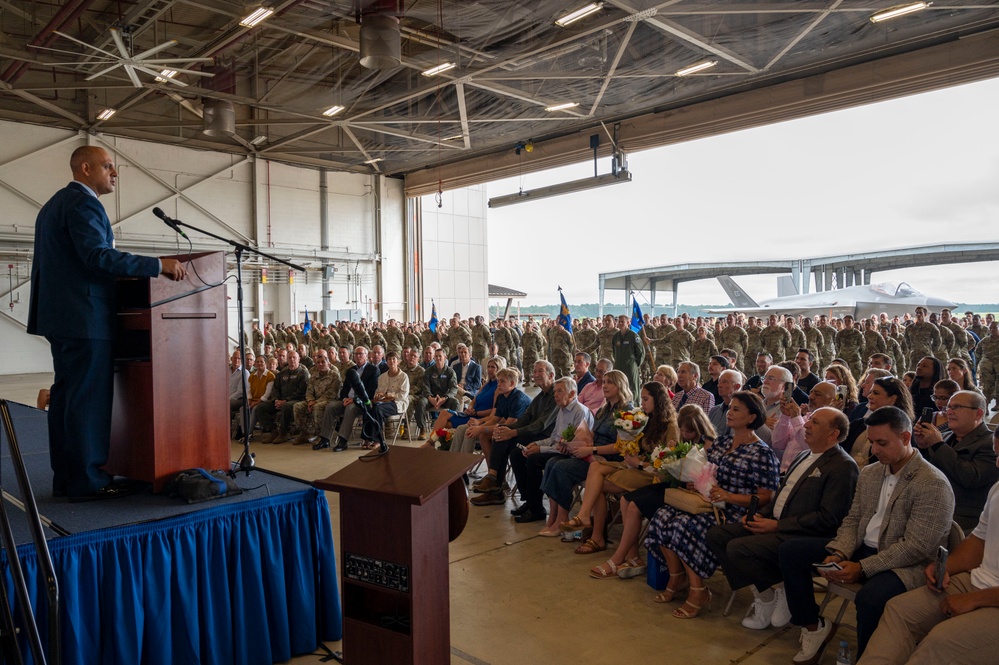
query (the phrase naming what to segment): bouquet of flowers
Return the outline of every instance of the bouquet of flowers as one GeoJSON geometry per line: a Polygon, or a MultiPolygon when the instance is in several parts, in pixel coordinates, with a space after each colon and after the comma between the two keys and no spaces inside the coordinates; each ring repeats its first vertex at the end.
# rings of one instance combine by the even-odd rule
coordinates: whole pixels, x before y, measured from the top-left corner
{"type": "Polygon", "coordinates": [[[434,431],[430,439],[432,443],[440,442],[440,450],[449,450],[451,442],[454,436],[454,429],[440,428],[434,431]]]}
{"type": "Polygon", "coordinates": [[[692,450],[702,447],[702,444],[696,444],[685,442],[681,442],[671,445],[660,445],[653,450],[650,456],[650,462],[655,470],[656,476],[655,482],[667,483],[675,487],[680,485],[680,478],[688,454],[692,450]]]}
{"type": "Polygon", "coordinates": [[[573,441],[575,437],[576,431],[576,427],[573,425],[569,425],[560,435],[563,442],[566,443],[573,441]]]}
{"type": "Polygon", "coordinates": [[[648,421],[648,417],[641,408],[628,411],[624,410],[616,411],[614,415],[614,425],[618,432],[618,439],[636,440],[644,429],[648,421]]]}
{"type": "Polygon", "coordinates": [[[693,447],[685,456],[679,471],[678,479],[682,482],[688,482],[693,484],[694,489],[698,491],[706,500],[710,501],[710,489],[717,484],[716,475],[718,466],[708,461],[703,447],[693,447]]]}

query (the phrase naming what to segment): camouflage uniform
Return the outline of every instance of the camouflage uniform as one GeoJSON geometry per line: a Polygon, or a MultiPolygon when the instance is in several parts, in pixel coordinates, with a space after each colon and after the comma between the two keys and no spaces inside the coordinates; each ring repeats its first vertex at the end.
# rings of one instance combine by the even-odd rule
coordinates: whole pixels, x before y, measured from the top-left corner
{"type": "Polygon", "coordinates": [[[672,324],[666,324],[661,326],[657,329],[653,347],[655,354],[654,364],[657,367],[661,365],[668,365],[672,366],[672,350],[669,341],[669,335],[676,330],[672,324]]]}
{"type": "Polygon", "coordinates": [[[340,346],[345,346],[352,350],[356,345],[354,333],[345,326],[337,330],[340,346]]]}
{"type": "Polygon", "coordinates": [[[875,353],[887,354],[887,346],[881,334],[874,330],[866,330],[863,332],[866,352],[865,353],[865,360],[875,353]]]}
{"type": "Polygon", "coordinates": [[[838,356],[847,362],[855,379],[859,378],[863,374],[864,370],[865,347],[866,347],[864,335],[856,327],[849,329],[845,328],[838,332],[835,340],[838,351],[838,356]]]}
{"type": "Polygon", "coordinates": [[[439,341],[437,335],[428,328],[424,328],[419,334],[420,334],[421,345],[420,346],[421,350],[427,348],[433,343],[439,341]]]}
{"type": "Polygon", "coordinates": [[[471,350],[473,339],[472,332],[466,327],[460,324],[457,326],[453,326],[448,330],[447,339],[447,345],[452,356],[457,355],[457,350],[458,344],[463,344],[471,350]]]}
{"type": "Polygon", "coordinates": [[[420,337],[415,333],[407,331],[404,336],[403,346],[416,350],[418,354],[422,353],[423,346],[420,337]]]}
{"type": "Polygon", "coordinates": [[[798,349],[803,348],[808,348],[807,343],[807,337],[802,329],[798,326],[794,326],[793,329],[788,330],[791,337],[791,342],[788,348],[788,359],[793,359],[796,354],[798,349]]]}
{"type": "Polygon", "coordinates": [[[304,401],[296,402],[293,407],[294,419],[301,436],[309,430],[310,421],[314,423],[316,432],[321,424],[325,410],[330,402],[338,399],[342,383],[338,368],[332,366],[325,374],[317,372],[311,375],[304,401]],[[308,412],[308,401],[315,401],[312,412],[308,412]]]}
{"type": "Polygon", "coordinates": [[[355,342],[354,346],[362,346],[370,351],[371,347],[371,342],[370,337],[367,331],[362,328],[353,333],[355,342]]]}
{"type": "Polygon", "coordinates": [[[999,399],[999,338],[990,334],[983,337],[977,345],[975,351],[978,362],[978,376],[982,391],[988,404],[994,399],[999,399]]]}
{"type": "Polygon", "coordinates": [[[714,342],[709,339],[698,339],[694,341],[691,350],[691,361],[697,364],[700,369],[700,376],[705,381],[709,379],[708,366],[711,356],[718,355],[718,350],[714,342]]]}
{"type": "Polygon", "coordinates": [[[969,339],[967,332],[958,324],[952,320],[946,324],[942,324],[941,328],[946,328],[951,331],[955,339],[952,357],[959,357],[964,359],[971,368],[972,364],[969,351],[968,349],[969,339]]]}
{"type": "Polygon", "coordinates": [[[750,357],[745,364],[750,367],[754,366],[756,355],[763,350],[763,346],[761,340],[762,329],[758,327],[746,327],[747,339],[747,355],[750,357]]]}
{"type": "Polygon", "coordinates": [[[814,373],[821,376],[821,371],[824,367],[821,361],[823,355],[821,351],[825,343],[823,332],[813,325],[803,331],[805,338],[805,343],[804,347],[811,352],[815,359],[812,364],[810,369],[814,373]]]}
{"type": "Polygon", "coordinates": [[[393,351],[400,354],[404,345],[405,335],[399,327],[395,326],[388,326],[384,333],[385,345],[386,353],[393,351]]]}
{"type": "Polygon", "coordinates": [[[263,349],[264,340],[264,336],[262,332],[258,328],[252,330],[252,344],[255,355],[262,355],[263,349]]]}
{"type": "Polygon", "coordinates": [[[513,338],[509,329],[505,327],[498,327],[494,334],[494,340],[497,346],[497,353],[506,359],[507,366],[512,367],[516,367],[513,346],[513,338]]]}
{"type": "Polygon", "coordinates": [[[955,337],[952,331],[945,326],[938,324],[938,328],[940,335],[940,344],[935,351],[935,356],[945,367],[950,358],[956,356],[955,349],[955,337]]]}
{"type": "MultiPolygon", "coordinates": [[[[424,378],[426,370],[418,364],[412,367],[408,367],[404,364],[400,364],[401,371],[406,374],[409,380],[410,390],[410,399],[407,414],[412,414],[416,405],[425,394],[425,385],[424,378]]],[[[425,425],[421,423],[415,423],[417,429],[422,429],[425,425]]]]}
{"type": "Polygon", "coordinates": [[[369,334],[369,341],[372,347],[376,345],[381,346],[383,350],[387,353],[387,341],[386,339],[380,330],[372,330],[369,334]]]}
{"type": "Polygon", "coordinates": [[[531,381],[531,374],[534,364],[539,360],[545,360],[545,341],[541,335],[537,330],[529,330],[524,333],[521,340],[523,351],[523,363],[525,370],[525,375],[522,377],[525,385],[531,381]]]}
{"type": "Polygon", "coordinates": [[[819,350],[820,367],[823,369],[828,366],[837,355],[836,336],[839,332],[831,325],[827,323],[823,326],[815,326],[823,336],[823,343],[819,350]]]}
{"type": "Polygon", "coordinates": [[[680,362],[690,361],[690,354],[695,338],[685,329],[681,328],[672,332],[667,336],[667,340],[670,346],[672,364],[674,368],[678,368],[680,362]]]}
{"type": "Polygon", "coordinates": [[[473,359],[483,367],[486,360],[489,356],[492,343],[492,333],[489,327],[484,323],[478,323],[472,328],[471,333],[472,337],[471,352],[473,359]]]}
{"type": "Polygon", "coordinates": [[[890,335],[886,337],[885,342],[887,349],[887,354],[892,357],[892,364],[893,372],[900,374],[904,373],[900,369],[905,363],[905,359],[906,357],[898,341],[890,335]]]}
{"type": "Polygon", "coordinates": [[[778,325],[771,326],[769,325],[760,332],[760,341],[763,347],[773,358],[774,364],[780,363],[787,359],[789,350],[791,343],[791,336],[787,329],[778,325]]]}
{"type": "Polygon", "coordinates": [[[609,360],[613,360],[613,337],[616,332],[615,328],[602,327],[597,333],[598,346],[597,349],[597,361],[601,358],[605,358],[609,360]]]}
{"type": "Polygon", "coordinates": [[[934,356],[934,350],[940,346],[941,340],[940,332],[936,325],[927,321],[910,323],[905,332],[905,339],[909,348],[909,370],[913,370],[920,359],[926,356],[934,356]]]}
{"type": "Polygon", "coordinates": [[[552,337],[550,362],[554,365],[556,378],[559,378],[571,375],[572,370],[573,358],[572,352],[573,348],[572,338],[568,332],[561,326],[554,326],[551,333],[552,337]]]}
{"type": "Polygon", "coordinates": [[[741,372],[745,372],[745,360],[748,349],[748,336],[745,330],[737,325],[723,327],[721,332],[717,335],[716,343],[721,348],[729,348],[737,352],[738,356],[737,363],[737,367],[741,372]]]}
{"type": "Polygon", "coordinates": [[[577,350],[590,354],[591,358],[591,364],[595,365],[598,358],[594,357],[597,350],[597,332],[591,328],[581,328],[573,332],[577,350]]]}

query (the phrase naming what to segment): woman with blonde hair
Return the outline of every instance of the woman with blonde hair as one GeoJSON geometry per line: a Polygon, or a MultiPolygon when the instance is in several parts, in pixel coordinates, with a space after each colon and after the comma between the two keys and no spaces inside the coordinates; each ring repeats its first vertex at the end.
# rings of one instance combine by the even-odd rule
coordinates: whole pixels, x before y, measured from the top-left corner
{"type": "Polygon", "coordinates": [[[652,380],[658,382],[665,386],[671,399],[675,395],[675,390],[678,380],[677,374],[673,367],[665,364],[657,367],[652,380]]]}
{"type": "Polygon", "coordinates": [[[825,368],[824,372],[825,376],[825,380],[837,386],[842,386],[846,387],[846,391],[845,402],[843,406],[843,411],[848,414],[859,404],[857,385],[849,369],[842,365],[834,362],[825,368]]]}

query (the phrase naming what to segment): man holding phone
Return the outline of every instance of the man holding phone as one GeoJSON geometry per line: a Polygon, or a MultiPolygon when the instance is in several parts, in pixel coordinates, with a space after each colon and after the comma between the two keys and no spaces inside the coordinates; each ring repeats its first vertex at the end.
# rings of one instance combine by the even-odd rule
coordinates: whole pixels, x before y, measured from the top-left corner
{"type": "MultiPolygon", "coordinates": [[[[978,523],[972,532],[948,557],[944,579],[938,579],[935,562],[925,568],[926,585],[896,597],[889,601],[881,621],[858,665],[876,665],[888,663],[994,663],[999,645],[999,632],[995,629],[999,622],[999,483],[990,490],[978,523]]],[[[999,453],[999,440],[992,437],[993,453],[999,453]]]]}
{"type": "Polygon", "coordinates": [[[752,520],[747,515],[743,522],[712,527],[707,534],[707,544],[719,561],[732,589],[753,585],[754,603],[742,624],[747,628],[761,630],[771,625],[780,628],[790,621],[783,587],[772,588],[783,580],[777,552],[780,544],[790,539],[809,536],[827,539],[832,537],[850,507],[859,473],[856,463],[838,444],[847,436],[848,421],[842,411],[827,406],[816,410],[805,425],[805,439],[808,449],[797,455],[784,476],[772,502],[761,508],[752,520]]]}
{"type": "Polygon", "coordinates": [[[951,396],[945,411],[950,432],[944,434],[930,422],[919,421],[914,427],[915,443],[924,458],[943,472],[950,482],[955,495],[955,521],[967,532],[975,527],[990,489],[999,479],[999,469],[996,465],[997,458],[992,446],[992,435],[983,420],[986,406],[985,398],[977,391],[958,391],[951,396]]]}
{"type": "Polygon", "coordinates": [[[778,553],[792,623],[801,627],[801,651],[792,658],[794,663],[817,663],[834,633],[833,625],[819,616],[812,580],[816,563],[838,563],[842,570],[818,570],[822,576],[841,584],[859,583],[863,585],[856,593],[858,653],[862,655],[888,600],[920,585],[923,580],[923,569],[933,561],[938,546],[944,543],[952,523],[954,496],[947,478],[913,449],[910,442],[912,423],[904,411],[892,406],[883,406],[867,416],[867,434],[878,464],[869,464],[862,469],[850,510],[833,539],[806,537],[781,543],[778,553]]]}

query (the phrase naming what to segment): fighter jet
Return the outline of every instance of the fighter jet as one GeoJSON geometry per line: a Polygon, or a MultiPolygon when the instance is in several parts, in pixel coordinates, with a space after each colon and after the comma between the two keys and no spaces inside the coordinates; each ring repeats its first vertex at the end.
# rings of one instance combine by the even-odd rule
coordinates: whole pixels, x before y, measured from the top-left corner
{"type": "Polygon", "coordinates": [[[730,277],[726,275],[716,277],[734,304],[732,308],[709,310],[712,314],[738,311],[750,315],[771,314],[816,316],[822,314],[839,317],[849,314],[857,319],[885,313],[889,316],[903,315],[921,305],[932,311],[946,308],[955,309],[957,304],[943,299],[925,295],[904,282],[897,284],[887,282],[836,289],[808,294],[790,295],[756,302],[730,277]]]}

